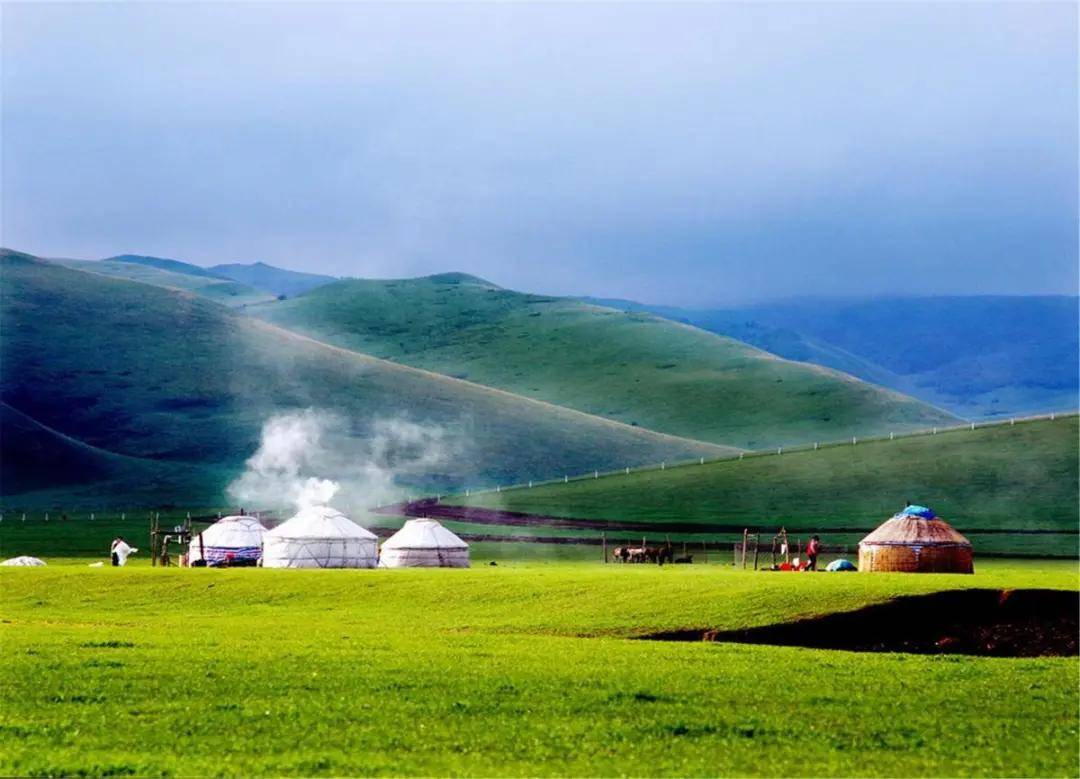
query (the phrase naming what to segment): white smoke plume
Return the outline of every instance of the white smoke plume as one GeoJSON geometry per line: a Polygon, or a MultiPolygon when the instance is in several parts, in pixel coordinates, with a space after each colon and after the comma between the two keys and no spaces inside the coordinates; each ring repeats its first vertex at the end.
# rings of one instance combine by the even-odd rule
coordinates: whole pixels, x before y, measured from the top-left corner
{"type": "Polygon", "coordinates": [[[275,415],[264,423],[259,448],[247,462],[247,470],[228,486],[230,499],[239,505],[263,509],[298,507],[332,503],[341,509],[370,508],[403,499],[407,492],[400,482],[409,477],[422,477],[446,463],[459,452],[444,428],[420,424],[401,418],[376,419],[363,434],[352,435],[350,420],[330,412],[309,409],[275,415]]]}

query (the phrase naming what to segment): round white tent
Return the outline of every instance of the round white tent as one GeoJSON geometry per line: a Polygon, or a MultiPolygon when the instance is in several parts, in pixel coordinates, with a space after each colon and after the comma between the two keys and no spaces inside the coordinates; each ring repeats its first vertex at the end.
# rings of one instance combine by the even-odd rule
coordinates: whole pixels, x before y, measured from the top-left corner
{"type": "Polygon", "coordinates": [[[267,533],[264,542],[263,568],[374,568],[377,562],[377,537],[332,507],[319,505],[304,508],[287,521],[267,533]]]}
{"type": "Polygon", "coordinates": [[[402,528],[383,544],[379,563],[380,567],[453,567],[464,568],[469,566],[469,545],[436,520],[429,518],[417,518],[406,521],[402,528]]]}
{"type": "Polygon", "coordinates": [[[22,567],[35,567],[46,566],[45,562],[36,557],[28,556],[18,556],[18,557],[7,559],[0,563],[1,566],[22,567]]]}
{"type": "Polygon", "coordinates": [[[267,529],[253,516],[235,515],[222,518],[201,533],[193,535],[189,547],[188,565],[204,563],[208,566],[237,565],[254,565],[262,556],[263,539],[267,529]]]}

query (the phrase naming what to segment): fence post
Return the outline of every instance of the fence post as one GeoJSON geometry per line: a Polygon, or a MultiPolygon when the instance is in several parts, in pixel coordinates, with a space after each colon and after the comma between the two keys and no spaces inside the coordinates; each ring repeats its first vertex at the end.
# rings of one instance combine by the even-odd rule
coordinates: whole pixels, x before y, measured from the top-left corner
{"type": "Polygon", "coordinates": [[[748,529],[744,528],[743,535],[741,555],[741,566],[744,570],[746,566],[747,539],[748,537],[748,529]]]}
{"type": "Polygon", "coordinates": [[[813,448],[815,449],[813,450],[818,450],[819,446],[818,442],[815,442],[813,448]]]}
{"type": "Polygon", "coordinates": [[[470,491],[471,490],[467,489],[465,491],[465,496],[468,497],[470,496],[470,491]]]}
{"type": "Polygon", "coordinates": [[[1050,420],[1053,421],[1055,420],[1055,413],[1053,412],[1051,412],[1050,416],[1050,420]]]}
{"type": "Polygon", "coordinates": [[[661,465],[661,470],[665,470],[666,468],[666,462],[662,462],[661,465]]]}
{"type": "Polygon", "coordinates": [[[740,460],[742,460],[744,456],[744,452],[740,452],[738,458],[740,460]]]}
{"type": "Polygon", "coordinates": [[[606,533],[602,533],[601,537],[602,541],[603,559],[604,564],[608,563],[607,547],[606,538],[606,533]]]}
{"type": "Polygon", "coordinates": [[[568,483],[568,475],[564,475],[564,483],[568,483]]]}
{"type": "Polygon", "coordinates": [[[856,445],[857,441],[857,438],[853,436],[852,439],[852,445],[856,445]]]}
{"type": "Polygon", "coordinates": [[[1015,418],[1011,418],[1010,421],[1010,425],[1013,426],[1015,425],[1015,418]]]}
{"type": "Polygon", "coordinates": [[[778,455],[782,454],[782,447],[778,447],[777,452],[778,455]]]}
{"type": "Polygon", "coordinates": [[[495,490],[497,493],[501,492],[501,486],[499,485],[497,485],[495,490]]]}
{"type": "Polygon", "coordinates": [[[932,430],[932,434],[936,435],[937,431],[937,427],[934,427],[932,430]]]}
{"type": "Polygon", "coordinates": [[[629,467],[625,467],[625,474],[628,475],[629,475],[630,471],[630,468],[629,467]]]}
{"type": "Polygon", "coordinates": [[[892,432],[890,432],[889,438],[890,440],[894,440],[894,433],[892,432]]]}

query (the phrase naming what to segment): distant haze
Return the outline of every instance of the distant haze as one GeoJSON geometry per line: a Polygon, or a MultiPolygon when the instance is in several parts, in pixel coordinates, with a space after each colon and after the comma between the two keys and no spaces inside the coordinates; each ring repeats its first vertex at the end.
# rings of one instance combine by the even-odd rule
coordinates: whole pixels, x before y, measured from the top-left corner
{"type": "Polygon", "coordinates": [[[2,8],[2,244],[46,256],[93,257],[139,253],[212,264],[259,261],[310,272],[378,278],[463,270],[512,288],[701,306],[806,294],[1075,293],[1077,286],[1077,5],[1063,3],[624,4],[5,4],[2,8]]]}

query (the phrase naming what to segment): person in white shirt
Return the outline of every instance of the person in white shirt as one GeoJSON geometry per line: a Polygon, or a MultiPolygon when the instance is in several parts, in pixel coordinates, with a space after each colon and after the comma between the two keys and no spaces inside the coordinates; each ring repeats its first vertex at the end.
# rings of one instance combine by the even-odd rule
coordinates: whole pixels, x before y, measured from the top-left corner
{"type": "Polygon", "coordinates": [[[129,555],[139,551],[135,548],[129,546],[123,537],[118,537],[112,542],[111,551],[112,566],[124,566],[129,555]]]}

